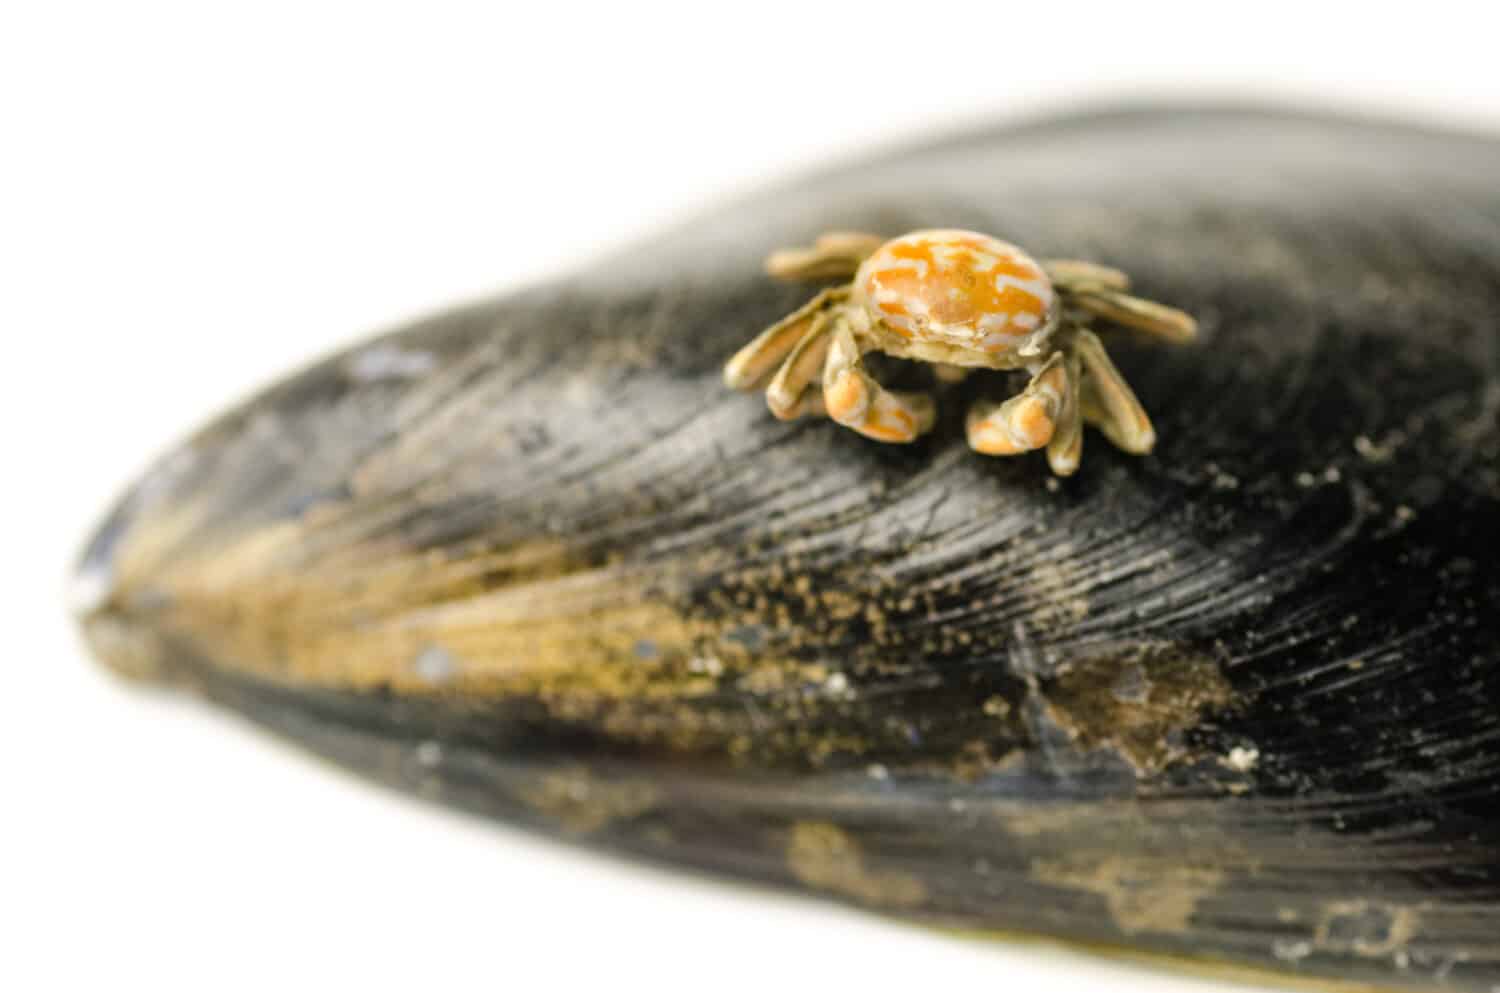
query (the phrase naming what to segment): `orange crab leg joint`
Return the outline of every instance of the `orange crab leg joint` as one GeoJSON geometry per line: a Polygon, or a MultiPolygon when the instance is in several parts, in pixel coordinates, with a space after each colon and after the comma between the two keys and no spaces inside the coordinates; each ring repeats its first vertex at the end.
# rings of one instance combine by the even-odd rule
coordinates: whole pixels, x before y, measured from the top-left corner
{"type": "Polygon", "coordinates": [[[971,447],[984,454],[1009,455],[1041,448],[1051,442],[1070,387],[1068,375],[1061,352],[1055,354],[1033,378],[1023,393],[988,413],[978,409],[971,415],[968,426],[968,437],[971,447]]]}
{"type": "Polygon", "coordinates": [[[850,424],[862,417],[869,404],[869,393],[861,377],[852,370],[845,370],[825,389],[825,405],[830,417],[843,424],[850,424]]]}

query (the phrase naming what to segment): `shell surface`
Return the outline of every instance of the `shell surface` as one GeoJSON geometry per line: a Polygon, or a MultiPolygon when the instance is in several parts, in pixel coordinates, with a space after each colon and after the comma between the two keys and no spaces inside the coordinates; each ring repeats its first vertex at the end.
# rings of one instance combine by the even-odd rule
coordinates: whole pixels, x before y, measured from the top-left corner
{"type": "Polygon", "coordinates": [[[452,311],[328,359],[224,415],[148,472],[103,524],[80,564],[89,641],[115,669],[184,685],[370,775],[443,801],[636,856],[785,884],[910,918],[983,932],[1016,930],[1323,978],[1408,988],[1492,990],[1500,980],[1500,528],[1500,147],[1488,140],[1322,117],[1176,109],[1078,117],[977,133],[814,178],[698,222],[550,286],[452,311]],[[932,435],[904,448],[854,441],[830,423],[778,424],[721,387],[718,368],[751,331],[792,310],[801,294],[762,277],[764,253],[828,230],[908,230],[949,225],[1004,232],[1040,253],[1120,264],[1144,291],[1202,316],[1204,348],[1112,350],[1162,428],[1156,455],[1136,460],[1100,448],[1066,484],[1048,486],[1043,465],[970,458],[957,416],[996,379],[971,376],[932,435]]]}
{"type": "Polygon", "coordinates": [[[915,231],[887,242],[862,265],[853,283],[870,313],[902,337],[963,346],[994,353],[1012,350],[1026,337],[1044,328],[1053,317],[1055,294],[1042,268],[1021,249],[986,234],[956,230],[915,231]]]}

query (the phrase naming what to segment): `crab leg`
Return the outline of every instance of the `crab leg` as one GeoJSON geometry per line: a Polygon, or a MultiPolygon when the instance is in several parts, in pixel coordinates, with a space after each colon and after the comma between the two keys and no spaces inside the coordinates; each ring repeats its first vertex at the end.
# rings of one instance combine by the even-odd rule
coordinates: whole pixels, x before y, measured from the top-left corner
{"type": "Polygon", "coordinates": [[[1130,283],[1128,275],[1122,271],[1111,267],[1085,261],[1067,259],[1063,260],[1046,260],[1039,263],[1055,287],[1064,291],[1094,287],[1118,291],[1128,291],[1130,283]]]}
{"type": "Polygon", "coordinates": [[[821,235],[810,248],[797,248],[780,250],[772,253],[766,260],[766,271],[774,278],[797,281],[827,278],[846,278],[854,275],[861,263],[881,246],[886,239],[873,235],[858,232],[836,231],[821,235]]]}
{"type": "Polygon", "coordinates": [[[830,345],[830,332],[833,322],[831,313],[825,309],[814,316],[810,328],[795,346],[772,380],[766,392],[768,406],[777,419],[790,420],[806,414],[823,413],[823,405],[820,391],[808,390],[809,386],[819,375],[825,364],[830,345]]]}
{"type": "Polygon", "coordinates": [[[1080,360],[1083,374],[1082,413],[1084,419],[1098,427],[1117,447],[1134,454],[1147,454],[1153,449],[1156,438],[1154,428],[1133,392],[1111,360],[1097,336],[1089,331],[1080,329],[1073,340],[1072,349],[1080,360]]]}
{"type": "Polygon", "coordinates": [[[1068,301],[1089,313],[1153,335],[1174,344],[1186,344],[1195,340],[1197,333],[1197,322],[1185,312],[1157,303],[1104,287],[1089,286],[1070,290],[1067,294],[1068,301]]]}
{"type": "Polygon", "coordinates": [[[971,409],[967,422],[967,435],[970,447],[984,455],[1012,455],[1040,448],[1052,440],[1070,388],[1067,368],[1062,352],[1054,352],[1035,374],[1023,392],[1000,404],[980,404],[971,409]]]}
{"type": "Polygon", "coordinates": [[[822,291],[801,308],[769,327],[733,356],[724,367],[723,374],[725,384],[734,389],[747,390],[759,387],[809,332],[817,316],[835,303],[845,298],[848,292],[845,286],[822,291]]]}
{"type": "Polygon", "coordinates": [[[932,399],[924,394],[887,391],[864,370],[861,359],[862,353],[851,329],[845,321],[836,319],[824,370],[823,399],[827,412],[835,421],[875,440],[896,443],[910,442],[931,428],[935,420],[935,409],[932,399]]]}
{"type": "Polygon", "coordinates": [[[1065,358],[1066,382],[1061,407],[1053,436],[1047,446],[1046,454],[1052,471],[1058,476],[1069,476],[1076,472],[1080,462],[1083,436],[1083,425],[1081,409],[1081,360],[1077,355],[1069,353],[1065,358]]]}

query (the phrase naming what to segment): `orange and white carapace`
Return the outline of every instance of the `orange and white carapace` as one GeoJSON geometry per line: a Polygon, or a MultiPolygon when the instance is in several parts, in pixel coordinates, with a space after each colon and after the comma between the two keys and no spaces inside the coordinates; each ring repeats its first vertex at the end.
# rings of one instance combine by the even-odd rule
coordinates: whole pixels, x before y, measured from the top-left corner
{"type": "Polygon", "coordinates": [[[783,419],[819,413],[878,441],[911,442],[932,428],[936,411],[930,394],[887,391],[865,371],[861,357],[872,351],[933,364],[940,382],[955,382],[974,369],[1026,370],[1033,375],[1025,390],[1003,403],[977,405],[968,416],[969,445],[983,454],[1010,455],[1045,447],[1053,472],[1067,476],[1078,469],[1084,422],[1095,424],[1119,448],[1139,455],[1150,451],[1156,439],[1151,422],[1088,324],[1099,316],[1180,344],[1194,339],[1197,324],[1184,312],[1129,295],[1129,279],[1119,270],[1083,261],[1038,261],[1018,247],[985,234],[957,229],[918,230],[889,240],[853,232],[826,233],[810,248],[773,252],[766,264],[771,275],[786,279],[844,278],[740,349],[724,368],[725,383],[737,389],[764,388],[771,411],[783,419]]]}

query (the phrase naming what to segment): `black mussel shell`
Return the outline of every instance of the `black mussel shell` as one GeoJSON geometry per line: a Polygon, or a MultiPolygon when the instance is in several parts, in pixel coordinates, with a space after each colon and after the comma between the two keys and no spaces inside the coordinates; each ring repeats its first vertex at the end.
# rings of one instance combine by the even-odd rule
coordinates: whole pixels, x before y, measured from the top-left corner
{"type": "Polygon", "coordinates": [[[148,472],[101,528],[78,568],[87,637],[114,668],[187,686],[341,762],[443,801],[638,856],[800,887],[895,914],[978,932],[1019,931],[1373,985],[1491,991],[1500,983],[1500,144],[1483,139],[1343,119],[1238,110],[1149,110],[1076,117],[975,133],[812,178],[702,219],[550,286],[446,313],[330,358],[221,417],[148,472]],[[1055,482],[1041,458],[987,459],[966,449],[961,419],[970,402],[1008,388],[1000,374],[979,375],[943,394],[938,429],[913,446],[880,445],[823,420],[782,423],[720,383],[720,366],[744,341],[809,295],[763,277],[763,255],[834,228],[896,233],[934,225],[982,229],[1046,255],[1092,259],[1129,270],[1142,294],[1198,316],[1202,343],[1174,350],[1110,332],[1114,356],[1155,418],[1161,443],[1148,459],[1122,455],[1091,433],[1078,476],[1055,482]]]}

